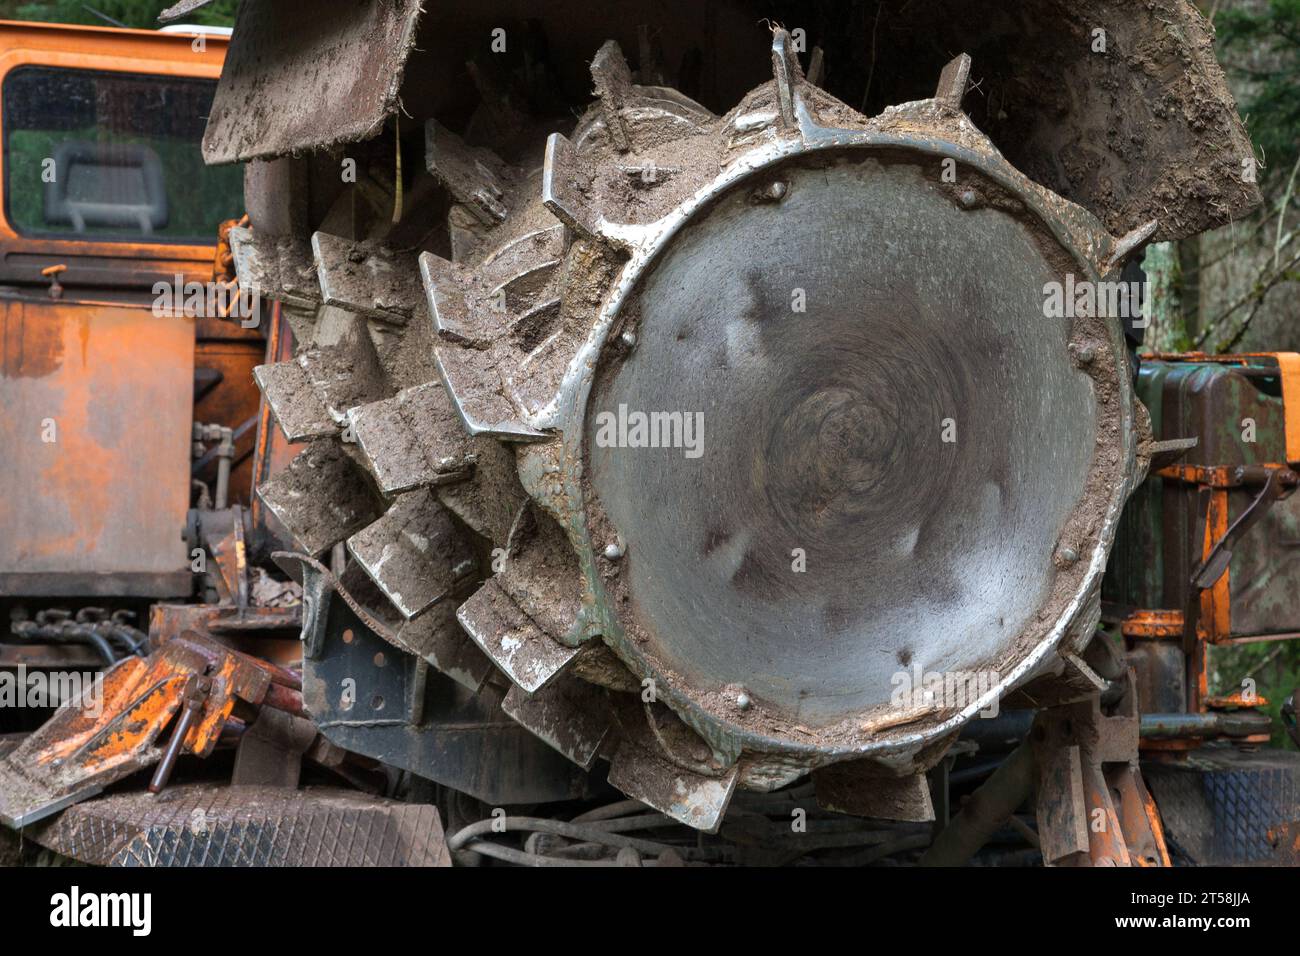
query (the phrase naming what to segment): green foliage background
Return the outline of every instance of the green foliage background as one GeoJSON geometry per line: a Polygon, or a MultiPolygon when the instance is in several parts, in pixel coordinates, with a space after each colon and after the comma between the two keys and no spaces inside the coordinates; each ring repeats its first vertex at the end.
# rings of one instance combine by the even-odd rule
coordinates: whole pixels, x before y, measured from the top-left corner
{"type": "Polygon", "coordinates": [[[1215,19],[1218,36],[1217,52],[1229,76],[1248,91],[1239,104],[1239,108],[1274,180],[1287,177],[1300,152],[1300,0],[1270,0],[1259,4],[1242,4],[1219,10],[1215,19]]]}
{"type": "MultiPolygon", "coordinates": [[[[13,19],[106,26],[110,22],[90,11],[97,11],[125,26],[152,30],[159,26],[157,19],[159,13],[175,0],[92,0],[88,3],[81,0],[47,0],[41,3],[28,0],[0,0],[0,19],[13,19]]],[[[186,16],[183,22],[207,25],[232,26],[238,0],[218,0],[186,16]]]]}

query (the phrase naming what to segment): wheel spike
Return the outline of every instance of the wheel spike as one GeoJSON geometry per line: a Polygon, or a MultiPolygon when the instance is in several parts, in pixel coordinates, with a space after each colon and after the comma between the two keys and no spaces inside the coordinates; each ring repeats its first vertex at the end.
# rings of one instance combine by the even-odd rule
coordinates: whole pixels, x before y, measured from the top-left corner
{"type": "Polygon", "coordinates": [[[428,610],[436,602],[448,598],[476,567],[474,555],[453,524],[448,514],[428,489],[401,495],[382,517],[348,539],[347,546],[350,553],[402,615],[409,620],[428,610]]]}
{"type": "Polygon", "coordinates": [[[705,832],[716,832],[734,793],[739,775],[738,767],[734,767],[720,776],[710,776],[686,770],[670,761],[658,751],[646,748],[626,738],[619,746],[612,760],[608,777],[609,783],[629,796],[639,800],[682,823],[705,832]]]}
{"type": "Polygon", "coordinates": [[[405,650],[421,658],[471,692],[478,692],[496,670],[492,662],[467,635],[457,621],[454,601],[444,601],[436,604],[427,612],[401,625],[397,635],[405,650]]]}
{"type": "Polygon", "coordinates": [[[815,86],[821,86],[824,72],[824,50],[819,46],[814,46],[811,53],[809,66],[806,75],[806,79],[809,84],[815,86]]]}
{"type": "Polygon", "coordinates": [[[949,62],[942,70],[934,99],[943,107],[950,110],[959,111],[967,88],[972,61],[969,55],[962,53],[949,62]]]}
{"type": "Polygon", "coordinates": [[[631,133],[623,111],[632,91],[632,79],[630,70],[619,46],[615,41],[610,40],[601,46],[591,64],[591,72],[595,89],[612,143],[618,152],[627,152],[633,147],[631,133]]]}
{"type": "Polygon", "coordinates": [[[545,634],[532,619],[528,617],[494,579],[490,579],[458,609],[457,618],[472,639],[514,683],[528,693],[535,693],[553,679],[574,659],[579,650],[560,644],[545,634]]]}
{"type": "Polygon", "coordinates": [[[309,244],[304,240],[292,237],[255,235],[252,229],[238,226],[228,233],[236,274],[245,293],[279,301],[290,307],[311,309],[321,304],[321,298],[309,244]]]}
{"type": "Polygon", "coordinates": [[[790,34],[783,28],[779,28],[774,31],[771,55],[781,121],[783,126],[788,129],[794,129],[797,124],[795,105],[798,84],[804,80],[803,73],[794,50],[790,34]]]}
{"type": "Polygon", "coordinates": [[[543,202],[549,211],[583,238],[592,241],[603,241],[599,213],[589,205],[578,184],[582,162],[576,148],[563,134],[555,133],[548,138],[545,155],[543,178],[543,202]]]}
{"type": "Polygon", "coordinates": [[[519,723],[584,769],[591,769],[613,725],[610,712],[601,689],[566,672],[535,693],[529,694],[517,685],[513,686],[502,701],[502,709],[519,723]]]}
{"type": "Polygon", "coordinates": [[[484,226],[494,226],[508,218],[509,210],[503,203],[509,176],[506,164],[487,149],[470,147],[458,136],[431,119],[426,125],[426,164],[429,171],[448,191],[455,200],[465,206],[484,226]]]}
{"type": "Polygon", "coordinates": [[[254,367],[253,375],[287,441],[295,443],[336,434],[339,427],[329,413],[328,408],[313,389],[305,371],[297,361],[291,361],[254,367]]]}
{"type": "Polygon", "coordinates": [[[345,453],[336,441],[321,440],[312,443],[281,471],[258,488],[258,494],[264,504],[290,533],[299,547],[310,556],[318,555],[374,521],[380,515],[380,508],[360,469],[345,453]]]}
{"type": "Polygon", "coordinates": [[[312,238],[312,248],[324,303],[390,324],[405,325],[413,317],[422,315],[424,300],[414,259],[375,243],[356,243],[318,231],[312,238]]]}
{"type": "Polygon", "coordinates": [[[473,473],[476,457],[442,385],[435,381],[402,391],[391,399],[352,408],[347,416],[362,459],[384,494],[394,494],[429,485],[436,485],[466,480],[473,473]]]}

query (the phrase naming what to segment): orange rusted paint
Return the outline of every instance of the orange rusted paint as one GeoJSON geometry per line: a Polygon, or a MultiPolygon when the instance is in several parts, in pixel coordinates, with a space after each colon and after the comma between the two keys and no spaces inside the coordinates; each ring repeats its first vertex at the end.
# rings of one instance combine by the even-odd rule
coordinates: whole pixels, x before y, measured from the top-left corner
{"type": "Polygon", "coordinates": [[[1207,642],[1197,639],[1188,658],[1188,711],[1193,713],[1204,712],[1206,708],[1205,702],[1208,697],[1208,663],[1207,642]]]}
{"type": "Polygon", "coordinates": [[[68,709],[61,735],[38,754],[39,762],[46,763],[66,759],[88,743],[108,723],[103,715],[119,712],[136,696],[149,668],[142,658],[132,657],[122,661],[103,675],[103,702],[101,715],[97,717],[87,711],[74,708],[68,709]]]}
{"type": "Polygon", "coordinates": [[[283,669],[224,647],[212,639],[192,634],[166,643],[146,659],[133,657],[118,663],[104,675],[103,703],[98,712],[75,706],[64,707],[33,737],[44,736],[43,747],[30,756],[33,766],[55,771],[66,781],[90,782],[112,774],[132,772],[157,758],[156,741],[178,712],[187,689],[200,677],[208,678],[212,688],[204,699],[201,717],[185,737],[184,750],[201,757],[210,755],[238,701],[260,706],[272,682],[285,679],[283,669]]]}
{"type": "Polygon", "coordinates": [[[1164,610],[1142,609],[1133,612],[1121,622],[1121,632],[1125,637],[1138,638],[1173,639],[1181,637],[1184,625],[1183,614],[1178,610],[1164,610]]]}
{"type": "Polygon", "coordinates": [[[180,535],[189,501],[190,422],[193,387],[194,335],[193,320],[156,317],[139,308],[0,299],[0,451],[0,556],[0,574],[188,573],[188,558],[180,535]]]}
{"type": "MultiPolygon", "coordinates": [[[[1089,833],[1089,848],[1085,861],[1095,866],[1171,867],[1171,863],[1162,825],[1154,799],[1146,787],[1136,766],[1131,764],[1102,770],[1095,766],[1084,766],[1084,793],[1089,833]]],[[[1084,863],[1085,859],[1077,859],[1074,865],[1084,863]]]]}
{"type": "MultiPolygon", "coordinates": [[[[1201,605],[1194,645],[1188,649],[1189,711],[1198,712],[1206,710],[1208,694],[1208,657],[1206,644],[1229,641],[1231,592],[1229,569],[1208,589],[1201,593],[1201,605]]],[[[1183,637],[1184,617],[1182,611],[1163,609],[1138,609],[1121,622],[1121,633],[1128,639],[1177,640],[1183,637]]],[[[1210,485],[1215,488],[1210,500],[1201,555],[1207,556],[1219,540],[1226,534],[1229,523],[1228,492],[1222,486],[1210,485]]],[[[1167,749],[1173,749],[1167,742],[1143,742],[1144,749],[1150,744],[1167,749]]],[[[1212,472],[1218,469],[1201,469],[1212,472]]]]}
{"type": "Polygon", "coordinates": [[[1266,838],[1275,851],[1274,863],[1290,866],[1300,865],[1300,820],[1280,824],[1266,831],[1266,838]]]}
{"type": "MultiPolygon", "coordinates": [[[[1157,476],[1221,490],[1240,487],[1245,483],[1240,469],[1234,466],[1172,465],[1155,471],[1157,476]]],[[[1261,474],[1271,470],[1287,471],[1289,466],[1284,463],[1266,463],[1251,467],[1254,474],[1261,474]]]]}
{"type": "MultiPolygon", "coordinates": [[[[1231,634],[1230,606],[1231,598],[1230,582],[1231,572],[1230,566],[1211,587],[1202,592],[1201,620],[1205,622],[1208,641],[1214,642],[1231,634]]],[[[1206,524],[1202,558],[1207,557],[1219,541],[1226,535],[1229,525],[1229,502],[1227,489],[1216,489],[1211,496],[1206,524]]]]}
{"type": "MultiPolygon", "coordinates": [[[[192,585],[188,555],[180,536],[190,499],[190,435],[197,333],[195,319],[154,316],[152,292],[129,291],[113,278],[126,268],[136,286],[160,279],[208,280],[215,245],[22,237],[0,213],[0,259],[8,282],[19,285],[0,300],[0,488],[0,594],[73,594],[126,593],[153,596],[186,596],[192,585]]],[[[229,41],[207,34],[198,48],[191,34],[0,21],[0,85],[12,69],[33,65],[165,77],[218,78],[229,41]]],[[[222,397],[208,396],[212,421],[233,427],[255,414],[257,397],[250,373],[260,349],[255,332],[251,341],[221,352],[214,362],[223,373],[222,397]]],[[[247,467],[235,480],[250,481],[247,467]]]]}
{"type": "Polygon", "coordinates": [[[1296,353],[1263,352],[1216,354],[1193,351],[1194,352],[1143,352],[1140,357],[1144,360],[1171,362],[1210,363],[1244,365],[1261,358],[1265,358],[1277,360],[1296,353]]]}
{"type": "MultiPolygon", "coordinates": [[[[1196,640],[1187,650],[1189,711],[1199,713],[1216,706],[1255,706],[1237,699],[1239,695],[1210,699],[1208,689],[1208,644],[1228,644],[1265,639],[1287,639],[1291,635],[1269,635],[1235,638],[1232,634],[1231,599],[1231,564],[1211,587],[1201,593],[1196,640]]],[[[1157,470],[1157,476],[1210,489],[1201,554],[1205,559],[1226,535],[1230,524],[1229,492],[1246,484],[1261,484],[1263,476],[1280,480],[1284,488],[1295,488],[1296,476],[1289,463],[1267,463],[1246,469],[1228,466],[1176,465],[1157,470]]],[[[1275,359],[1282,373],[1285,416],[1287,425],[1287,458],[1294,462],[1300,453],[1300,353],[1263,353],[1259,355],[1209,357],[1194,353],[1185,356],[1163,355],[1164,360],[1242,362],[1249,358],[1269,357],[1275,359]]],[[[1172,625],[1183,620],[1178,612],[1143,610],[1133,614],[1120,625],[1125,637],[1174,638],[1172,625]]],[[[1173,742],[1144,742],[1145,746],[1173,749],[1173,742]]]]}
{"type": "Polygon", "coordinates": [[[1281,377],[1284,419],[1285,444],[1288,462],[1300,462],[1300,354],[1288,352],[1276,354],[1281,377]]]}
{"type": "Polygon", "coordinates": [[[143,751],[154,741],[179,708],[180,699],[188,680],[181,676],[169,676],[150,686],[126,713],[115,720],[78,753],[78,761],[86,774],[93,776],[118,768],[124,764],[138,760],[143,751]]]}
{"type": "Polygon", "coordinates": [[[1269,702],[1266,698],[1258,694],[1248,695],[1243,691],[1239,690],[1229,695],[1210,697],[1205,700],[1206,708],[1222,710],[1243,708],[1248,709],[1266,707],[1269,702]]]}
{"type": "Polygon", "coordinates": [[[1157,804],[1141,777],[1139,771],[1133,770],[1124,778],[1129,781],[1129,786],[1120,786],[1122,813],[1129,815],[1132,795],[1136,795],[1138,806],[1135,810],[1134,817],[1140,812],[1140,819],[1133,819],[1131,826],[1136,828],[1145,825],[1156,851],[1154,861],[1139,853],[1135,861],[1140,867],[1171,867],[1172,865],[1157,804]]]}
{"type": "Polygon", "coordinates": [[[209,604],[174,604],[158,603],[150,608],[149,635],[151,646],[158,647],[183,635],[196,634],[217,639],[224,645],[232,649],[264,660],[281,670],[301,663],[301,605],[284,608],[250,606],[240,611],[231,605],[209,604]]]}
{"type": "Polygon", "coordinates": [[[1119,817],[1111,800],[1107,783],[1099,767],[1085,761],[1082,767],[1084,804],[1089,846],[1086,854],[1076,854],[1077,859],[1069,861],[1074,865],[1110,866],[1129,867],[1132,863],[1119,817]]]}
{"type": "Polygon", "coordinates": [[[245,226],[249,223],[249,216],[245,213],[240,219],[223,221],[218,228],[218,240],[213,263],[213,281],[220,283],[230,283],[236,280],[233,255],[230,244],[229,237],[230,229],[245,226]]]}

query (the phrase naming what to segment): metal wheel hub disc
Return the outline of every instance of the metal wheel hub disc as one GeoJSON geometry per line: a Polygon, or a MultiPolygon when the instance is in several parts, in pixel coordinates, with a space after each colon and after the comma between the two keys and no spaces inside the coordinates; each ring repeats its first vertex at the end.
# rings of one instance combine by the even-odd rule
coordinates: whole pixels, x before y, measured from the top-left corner
{"type": "Polygon", "coordinates": [[[699,694],[739,688],[777,719],[823,727],[889,701],[896,673],[986,668],[1032,619],[1049,594],[1057,539],[1083,493],[1098,428],[1091,380],[1070,361],[1066,325],[1042,319],[1042,289],[1056,277],[1030,229],[996,208],[966,209],[919,164],[883,162],[857,152],[789,162],[734,187],[684,227],[643,277],[622,312],[638,316],[633,353],[596,380],[585,422],[591,485],[613,528],[626,541],[631,611],[622,617],[650,658],[699,694]],[[619,420],[635,424],[637,414],[695,417],[698,447],[635,447],[635,431],[613,448],[599,426],[619,420]]]}

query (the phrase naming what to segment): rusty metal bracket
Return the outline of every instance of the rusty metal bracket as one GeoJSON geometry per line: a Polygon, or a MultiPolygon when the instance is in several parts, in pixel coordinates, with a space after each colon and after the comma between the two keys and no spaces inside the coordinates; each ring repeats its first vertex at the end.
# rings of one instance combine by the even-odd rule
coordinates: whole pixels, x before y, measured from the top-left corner
{"type": "Polygon", "coordinates": [[[812,773],[818,805],[831,811],[875,819],[926,823],[936,821],[935,807],[926,774],[918,773],[902,776],[891,774],[875,761],[847,761],[816,770],[812,773]]]}
{"type": "Polygon", "coordinates": [[[259,785],[295,788],[299,785],[303,757],[317,740],[318,734],[310,720],[279,710],[264,707],[257,718],[241,736],[236,754],[231,783],[236,786],[259,785]]]}
{"type": "Polygon", "coordinates": [[[293,705],[298,699],[298,688],[281,686],[297,680],[292,673],[226,647],[193,632],[170,640],[147,658],[129,657],[104,674],[97,691],[60,707],[49,721],[0,762],[0,822],[14,828],[21,828],[101,791],[106,786],[161,761],[152,789],[162,789],[175,759],[183,752],[205,757],[212,753],[239,700],[254,706],[266,703],[293,705]],[[156,742],[182,708],[186,712],[173,731],[166,755],[156,742]]]}
{"type": "Polygon", "coordinates": [[[166,786],[186,738],[198,716],[202,711],[204,704],[212,689],[212,683],[205,673],[203,676],[189,678],[186,682],[182,697],[180,716],[163,755],[148,788],[149,792],[156,794],[162,791],[166,786]]]}
{"type": "Polygon", "coordinates": [[[1209,588],[1227,571],[1235,546],[1264,515],[1273,504],[1286,498],[1295,490],[1295,484],[1284,481],[1284,473],[1296,477],[1289,469],[1269,469],[1262,488],[1253,500],[1209,551],[1192,576],[1191,583],[1198,592],[1209,588]]]}
{"type": "Polygon", "coordinates": [[[1092,695],[1088,700],[1046,710],[1038,714],[1030,737],[1039,769],[1036,810],[1043,860],[1049,866],[1171,866],[1157,809],[1142,780],[1138,762],[1140,724],[1132,669],[1127,669],[1119,680],[1120,698],[1109,712],[1103,710],[1101,691],[1092,695]]]}

